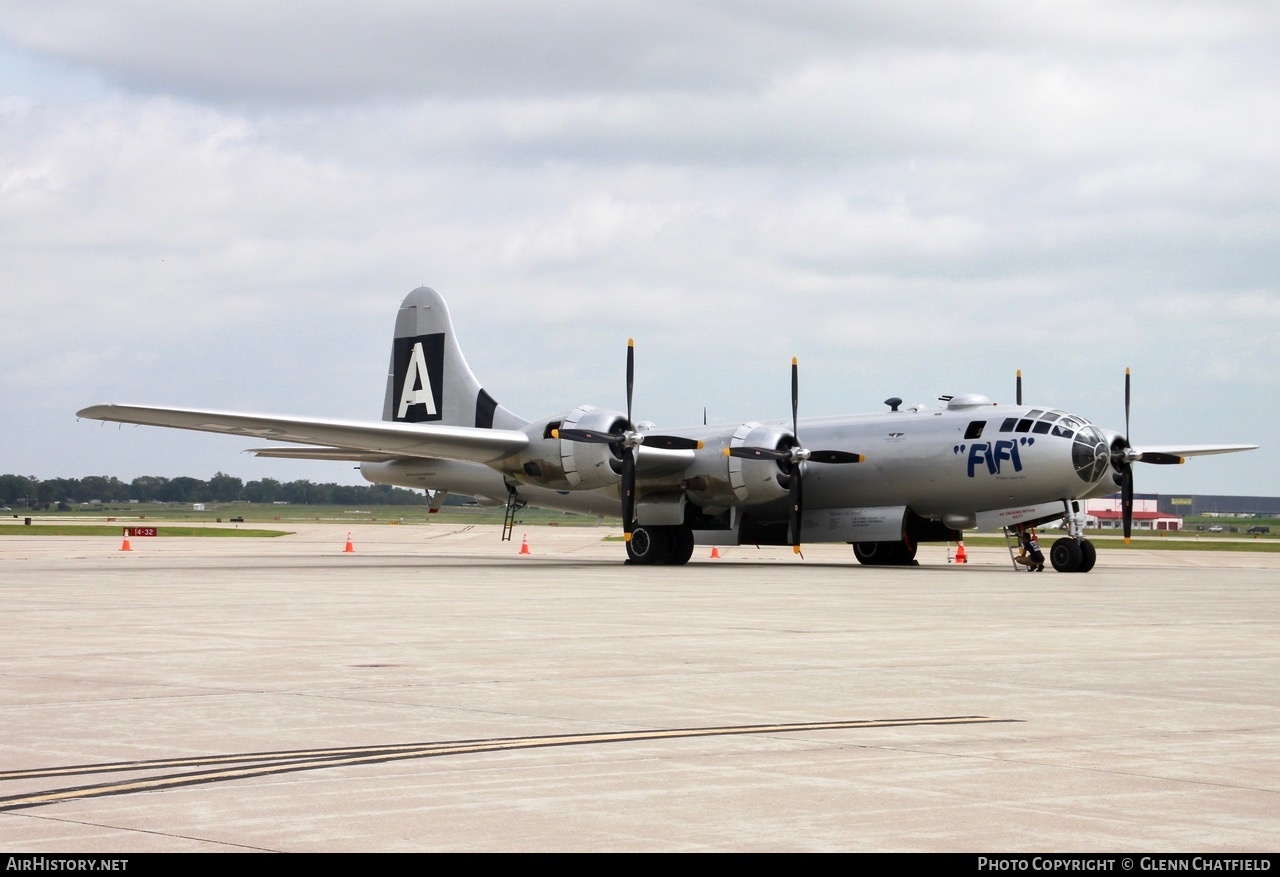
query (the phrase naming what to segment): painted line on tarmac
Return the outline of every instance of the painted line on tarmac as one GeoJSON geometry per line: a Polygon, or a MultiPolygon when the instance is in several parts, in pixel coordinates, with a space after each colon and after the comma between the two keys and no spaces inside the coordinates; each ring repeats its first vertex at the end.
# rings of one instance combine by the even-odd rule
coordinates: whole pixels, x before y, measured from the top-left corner
{"type": "Polygon", "coordinates": [[[0,811],[25,809],[59,802],[167,789],[311,770],[442,756],[567,746],[670,739],[899,727],[1007,723],[1015,720],[975,716],[934,717],[710,727],[469,740],[363,747],[322,748],[80,765],[0,772],[0,782],[53,777],[87,776],[101,773],[179,770],[170,774],[0,797],[0,811]],[[199,766],[202,770],[184,771],[180,769],[199,766]]]}

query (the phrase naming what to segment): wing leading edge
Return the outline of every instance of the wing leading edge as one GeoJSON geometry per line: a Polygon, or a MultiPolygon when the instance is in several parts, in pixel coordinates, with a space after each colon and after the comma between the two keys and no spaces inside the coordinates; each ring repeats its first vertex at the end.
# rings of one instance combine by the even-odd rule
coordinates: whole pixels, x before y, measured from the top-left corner
{"type": "Polygon", "coordinates": [[[529,444],[528,437],[524,431],[381,421],[370,422],[150,406],[106,404],[87,407],[77,412],[77,416],[111,422],[185,429],[302,444],[328,446],[323,449],[299,449],[297,456],[304,457],[312,450],[326,455],[326,459],[364,459],[374,454],[386,459],[404,456],[488,463],[519,452],[529,444]]]}
{"type": "Polygon", "coordinates": [[[1136,446],[1131,449],[1137,460],[1145,462],[1166,463],[1182,463],[1186,457],[1230,453],[1256,449],[1258,445],[1246,444],[1233,444],[1231,445],[1148,445],[1136,446]]]}

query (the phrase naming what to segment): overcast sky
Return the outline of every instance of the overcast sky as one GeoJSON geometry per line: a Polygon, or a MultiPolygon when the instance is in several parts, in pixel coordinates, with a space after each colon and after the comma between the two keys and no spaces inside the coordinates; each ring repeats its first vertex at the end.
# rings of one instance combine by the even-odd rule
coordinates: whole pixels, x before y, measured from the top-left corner
{"type": "Polygon", "coordinates": [[[229,475],[362,483],[348,464],[252,459],[239,439],[75,420],[88,403],[131,402],[367,419],[380,418],[394,314],[403,295],[425,283],[447,296],[467,359],[494,398],[529,419],[587,404],[623,407],[625,339],[637,342],[636,416],[670,427],[693,423],[789,417],[789,357],[800,357],[802,417],[882,410],[885,397],[932,403],[939,395],[975,392],[1013,402],[1015,369],[1023,369],[1027,398],[1123,430],[1123,368],[1134,368],[1133,442],[1257,442],[1261,451],[1137,470],[1137,491],[1280,495],[1276,403],[1280,356],[1280,5],[1261,2],[729,2],[240,2],[0,0],[0,471],[39,477],[229,475]]]}

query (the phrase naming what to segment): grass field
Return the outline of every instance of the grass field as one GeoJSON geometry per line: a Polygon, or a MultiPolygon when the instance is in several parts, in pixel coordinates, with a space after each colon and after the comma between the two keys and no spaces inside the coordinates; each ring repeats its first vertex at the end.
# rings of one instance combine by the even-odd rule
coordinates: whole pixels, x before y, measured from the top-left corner
{"type": "MultiPolygon", "coordinates": [[[[132,504],[27,515],[19,512],[0,519],[0,536],[98,536],[120,538],[124,527],[158,525],[159,537],[267,538],[290,534],[289,522],[307,522],[420,526],[434,524],[502,525],[504,516],[502,507],[447,506],[434,515],[424,506],[381,506],[362,508],[327,506],[234,503],[223,505],[208,504],[205,511],[194,511],[189,504],[132,504]],[[27,516],[33,520],[30,526],[23,524],[27,516]]],[[[1099,550],[1164,550],[1280,552],[1280,534],[1252,536],[1242,531],[1258,522],[1280,531],[1274,520],[1236,519],[1240,533],[1212,533],[1193,529],[1197,525],[1223,524],[1224,518],[1186,518],[1185,529],[1160,536],[1141,534],[1127,547],[1114,530],[1086,532],[1099,550]]],[[[517,515],[516,527],[557,526],[601,526],[597,517],[526,508],[517,515]]],[[[1005,546],[1003,535],[969,533],[964,540],[968,546],[1005,546]]],[[[1047,549],[1061,532],[1050,530],[1040,532],[1042,548],[1047,549]]],[[[605,520],[601,539],[616,536],[617,521],[605,520]]]]}
{"type": "MultiPolygon", "coordinates": [[[[53,536],[97,536],[120,538],[127,524],[80,524],[35,522],[30,526],[0,526],[0,536],[48,537],[53,536]]],[[[266,538],[288,535],[293,531],[255,528],[242,528],[234,526],[186,526],[164,523],[156,527],[156,537],[266,538]]]]}
{"type": "MultiPolygon", "coordinates": [[[[204,537],[271,537],[289,534],[289,523],[316,523],[412,525],[445,524],[502,525],[504,509],[473,506],[449,506],[432,515],[426,506],[383,506],[355,509],[343,506],[285,506],[236,503],[217,507],[210,504],[205,511],[193,511],[188,504],[134,504],[57,512],[6,514],[0,521],[0,536],[121,536],[123,528],[156,525],[160,536],[204,537]]],[[[530,508],[521,510],[515,526],[598,526],[598,518],[530,508]]]]}

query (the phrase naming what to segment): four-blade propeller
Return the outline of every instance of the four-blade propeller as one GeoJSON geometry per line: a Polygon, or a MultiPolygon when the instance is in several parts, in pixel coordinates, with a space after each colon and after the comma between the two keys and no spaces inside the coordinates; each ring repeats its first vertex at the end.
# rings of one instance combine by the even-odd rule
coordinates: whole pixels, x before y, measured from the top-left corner
{"type": "Polygon", "coordinates": [[[1133,447],[1130,438],[1131,369],[1125,368],[1125,434],[1123,443],[1117,443],[1112,449],[1112,465],[1120,475],[1122,522],[1124,539],[1127,545],[1131,540],[1133,513],[1134,487],[1132,463],[1137,462],[1160,465],[1172,465],[1184,463],[1185,458],[1179,455],[1155,451],[1143,451],[1133,447]]]}
{"type": "MultiPolygon", "coordinates": [[[[1179,454],[1156,450],[1144,450],[1133,447],[1129,439],[1131,398],[1131,369],[1126,367],[1124,395],[1125,428],[1124,435],[1113,442],[1110,457],[1112,466],[1120,478],[1121,505],[1123,536],[1126,544],[1131,542],[1134,496],[1134,480],[1132,464],[1138,462],[1159,465],[1174,465],[1184,463],[1186,458],[1179,454]]],[[[1016,404],[1022,406],[1022,373],[1019,369],[1016,374],[1016,404]]]]}
{"type": "Polygon", "coordinates": [[[801,446],[798,435],[798,360],[793,356],[791,368],[792,437],[796,444],[788,447],[772,448],[745,446],[724,448],[724,455],[743,459],[772,460],[778,462],[789,476],[790,512],[789,522],[793,551],[797,554],[801,553],[801,540],[803,521],[803,475],[807,462],[831,464],[844,464],[864,462],[865,456],[856,453],[839,450],[810,450],[801,446]]]}
{"type": "Polygon", "coordinates": [[[625,540],[629,541],[634,527],[636,487],[636,449],[642,445],[671,450],[696,450],[704,447],[701,441],[682,437],[638,432],[635,428],[632,416],[632,406],[634,382],[634,339],[628,339],[626,366],[626,422],[621,431],[601,432],[568,428],[553,431],[553,438],[576,442],[612,445],[621,460],[620,485],[621,507],[625,540]]]}

